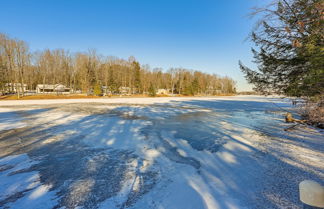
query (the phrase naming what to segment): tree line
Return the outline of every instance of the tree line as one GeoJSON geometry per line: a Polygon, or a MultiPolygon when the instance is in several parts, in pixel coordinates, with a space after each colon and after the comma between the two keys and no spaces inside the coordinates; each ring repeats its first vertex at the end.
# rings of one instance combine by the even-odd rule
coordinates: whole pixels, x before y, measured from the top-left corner
{"type": "MultiPolygon", "coordinates": [[[[205,95],[228,94],[235,93],[235,81],[228,77],[223,77],[213,74],[204,73],[200,71],[181,68],[172,68],[166,71],[160,68],[151,69],[148,65],[142,65],[133,57],[129,57],[127,60],[109,56],[109,57],[98,54],[95,50],[88,50],[88,52],[81,52],[71,53],[65,49],[46,50],[34,52],[30,51],[26,42],[21,40],[10,38],[5,34],[0,34],[0,89],[5,89],[7,83],[12,83],[27,84],[27,89],[35,89],[38,84],[62,84],[72,89],[88,94],[100,92],[103,85],[109,92],[119,94],[121,88],[126,89],[129,94],[146,94],[155,95],[156,89],[168,89],[172,94],[191,95],[205,95]]],[[[18,91],[18,96],[23,96],[24,92],[18,91]]]]}

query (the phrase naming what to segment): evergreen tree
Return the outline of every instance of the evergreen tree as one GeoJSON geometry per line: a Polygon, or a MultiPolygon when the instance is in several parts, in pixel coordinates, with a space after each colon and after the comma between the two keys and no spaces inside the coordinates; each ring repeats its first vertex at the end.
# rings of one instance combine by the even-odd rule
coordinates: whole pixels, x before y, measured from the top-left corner
{"type": "Polygon", "coordinates": [[[108,87],[111,93],[113,93],[113,94],[118,92],[118,88],[116,83],[114,79],[114,77],[113,70],[111,69],[109,69],[109,76],[108,87]]]}
{"type": "Polygon", "coordinates": [[[190,82],[189,77],[186,73],[183,80],[183,94],[187,96],[193,95],[192,82],[190,82]]]}
{"type": "Polygon", "coordinates": [[[149,96],[154,97],[156,96],[156,90],[153,84],[151,82],[149,89],[148,90],[149,96]]]}
{"type": "Polygon", "coordinates": [[[102,94],[102,91],[101,86],[98,82],[96,85],[95,83],[94,90],[94,95],[99,96],[103,95],[102,94]]]}
{"type": "Polygon", "coordinates": [[[258,67],[257,71],[251,69],[245,66],[240,62],[239,65],[249,83],[255,84],[255,90],[265,93],[274,92],[292,96],[314,96],[323,94],[324,90],[324,30],[324,14],[323,1],[319,0],[294,0],[290,1],[282,0],[278,0],[275,6],[270,7],[259,10],[255,13],[263,13],[264,15],[260,25],[256,30],[252,32],[251,39],[260,50],[251,49],[254,55],[254,61],[258,67]]]}
{"type": "Polygon", "coordinates": [[[196,95],[198,93],[199,89],[199,83],[197,78],[195,77],[191,85],[192,93],[192,95],[196,95]]]}
{"type": "Polygon", "coordinates": [[[141,75],[140,70],[141,70],[139,62],[135,61],[133,61],[133,64],[132,62],[134,69],[134,85],[136,89],[137,93],[142,93],[141,75]]]}

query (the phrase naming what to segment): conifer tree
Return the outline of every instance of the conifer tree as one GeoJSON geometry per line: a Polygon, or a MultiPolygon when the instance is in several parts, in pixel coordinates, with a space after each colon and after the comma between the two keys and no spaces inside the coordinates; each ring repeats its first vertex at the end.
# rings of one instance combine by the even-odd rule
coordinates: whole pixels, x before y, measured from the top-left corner
{"type": "Polygon", "coordinates": [[[268,7],[256,10],[255,14],[263,14],[259,27],[251,33],[251,39],[259,49],[258,50],[252,49],[254,56],[254,61],[257,65],[258,70],[253,70],[244,65],[240,61],[239,65],[248,82],[254,84],[257,91],[265,93],[273,92],[293,96],[306,96],[311,97],[324,94],[324,12],[324,5],[322,0],[277,0],[275,3],[268,7]]]}
{"type": "Polygon", "coordinates": [[[154,97],[156,96],[156,90],[153,84],[151,82],[149,89],[148,90],[149,96],[154,97]]]}

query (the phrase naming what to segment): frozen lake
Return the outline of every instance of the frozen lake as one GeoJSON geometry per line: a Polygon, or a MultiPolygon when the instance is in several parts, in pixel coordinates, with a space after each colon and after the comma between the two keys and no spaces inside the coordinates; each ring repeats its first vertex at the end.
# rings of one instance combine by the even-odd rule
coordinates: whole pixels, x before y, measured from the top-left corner
{"type": "Polygon", "coordinates": [[[223,209],[240,208],[302,208],[298,195],[298,185],[301,180],[310,179],[323,183],[324,177],[324,132],[304,125],[288,131],[283,130],[292,125],[284,123],[284,114],[288,111],[294,111],[288,99],[253,96],[238,96],[233,97],[130,98],[126,99],[91,99],[0,101],[0,208],[68,208],[92,208],[173,209],[188,209],[219,208],[223,209]]]}

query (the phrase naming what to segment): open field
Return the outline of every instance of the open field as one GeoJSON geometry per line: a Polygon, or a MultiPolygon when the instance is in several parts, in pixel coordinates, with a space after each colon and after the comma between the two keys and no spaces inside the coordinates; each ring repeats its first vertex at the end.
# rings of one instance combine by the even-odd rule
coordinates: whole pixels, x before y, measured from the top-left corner
{"type": "Polygon", "coordinates": [[[291,125],[284,123],[283,116],[286,110],[293,111],[289,101],[284,99],[255,96],[237,96],[233,97],[182,97],[85,99],[25,100],[14,100],[0,101],[0,208],[68,208],[92,208],[169,209],[188,209],[219,208],[223,209],[242,208],[303,208],[298,198],[298,183],[307,178],[323,183],[324,178],[324,134],[321,130],[301,125],[288,131],[283,130],[291,125]]]}

